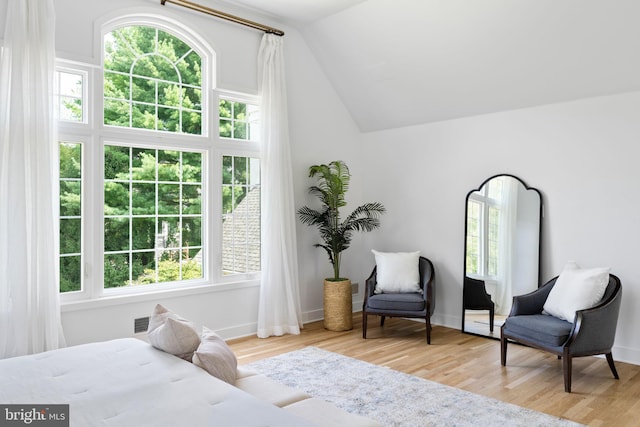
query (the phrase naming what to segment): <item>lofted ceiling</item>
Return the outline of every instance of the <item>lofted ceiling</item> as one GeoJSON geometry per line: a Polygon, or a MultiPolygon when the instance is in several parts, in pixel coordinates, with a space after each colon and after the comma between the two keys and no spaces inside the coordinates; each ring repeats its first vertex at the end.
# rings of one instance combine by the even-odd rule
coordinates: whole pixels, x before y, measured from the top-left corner
{"type": "Polygon", "coordinates": [[[361,130],[367,132],[605,95],[640,90],[640,0],[293,0],[226,0],[232,3],[261,11],[296,27],[301,33],[361,130]]]}

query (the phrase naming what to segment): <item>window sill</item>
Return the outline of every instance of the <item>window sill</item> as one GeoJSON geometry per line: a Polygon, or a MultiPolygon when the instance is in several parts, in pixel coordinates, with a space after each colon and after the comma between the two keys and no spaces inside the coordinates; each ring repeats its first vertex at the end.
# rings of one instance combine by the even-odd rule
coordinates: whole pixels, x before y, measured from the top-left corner
{"type": "Polygon", "coordinates": [[[216,284],[207,284],[195,286],[187,288],[161,289],[151,290],[147,292],[131,293],[104,294],[96,298],[71,301],[66,302],[61,301],[61,313],[126,304],[130,304],[155,300],[162,298],[171,298],[230,291],[248,288],[259,287],[260,280],[254,280],[216,284]]]}

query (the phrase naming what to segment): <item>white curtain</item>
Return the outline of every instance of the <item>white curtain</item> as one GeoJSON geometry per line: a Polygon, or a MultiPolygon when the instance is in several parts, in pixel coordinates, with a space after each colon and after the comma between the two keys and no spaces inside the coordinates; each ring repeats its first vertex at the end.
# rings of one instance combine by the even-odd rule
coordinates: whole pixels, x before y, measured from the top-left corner
{"type": "Polygon", "coordinates": [[[54,36],[55,17],[52,0],[8,0],[3,50],[0,67],[0,358],[35,353],[59,347],[62,341],[58,286],[58,209],[56,204],[57,174],[57,144],[55,138],[52,95],[55,59],[54,36]]]}
{"type": "Polygon", "coordinates": [[[516,258],[515,253],[516,248],[515,241],[517,234],[517,220],[518,186],[514,179],[503,179],[502,196],[500,210],[500,214],[498,234],[498,260],[496,310],[496,314],[504,315],[508,315],[511,309],[513,296],[513,284],[516,258]]]}
{"type": "Polygon", "coordinates": [[[265,34],[262,40],[258,57],[259,75],[261,87],[262,196],[262,269],[257,332],[258,337],[265,338],[272,335],[299,334],[302,327],[298,279],[297,249],[295,227],[295,210],[293,194],[293,182],[288,129],[283,38],[272,34],[265,34]]]}

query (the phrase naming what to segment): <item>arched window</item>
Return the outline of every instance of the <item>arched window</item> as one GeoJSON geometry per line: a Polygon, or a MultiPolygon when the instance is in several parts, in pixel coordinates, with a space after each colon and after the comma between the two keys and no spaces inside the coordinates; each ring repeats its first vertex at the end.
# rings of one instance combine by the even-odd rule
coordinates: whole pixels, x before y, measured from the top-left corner
{"type": "Polygon", "coordinates": [[[260,190],[259,97],[215,88],[215,54],[207,40],[176,22],[157,16],[120,16],[99,26],[101,69],[69,61],[58,65],[57,107],[59,111],[60,149],[60,290],[69,301],[181,288],[256,280],[260,270],[260,190]]]}
{"type": "Polygon", "coordinates": [[[104,37],[103,61],[104,77],[104,124],[116,126],[201,135],[202,131],[202,58],[193,48],[179,38],[160,29],[147,26],[128,26],[113,30],[104,37]]]}

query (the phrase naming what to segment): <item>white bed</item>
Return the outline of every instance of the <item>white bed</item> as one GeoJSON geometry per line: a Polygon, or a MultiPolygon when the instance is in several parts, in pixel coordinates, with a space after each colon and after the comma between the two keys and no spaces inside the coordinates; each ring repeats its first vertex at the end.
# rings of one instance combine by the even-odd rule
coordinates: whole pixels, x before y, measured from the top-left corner
{"type": "Polygon", "coordinates": [[[311,426],[308,422],[242,391],[210,375],[202,369],[173,355],[163,352],[140,340],[129,338],[66,348],[34,355],[0,360],[0,404],[70,404],[70,426],[188,426],[192,427],[205,426],[280,426],[311,426]]]}

